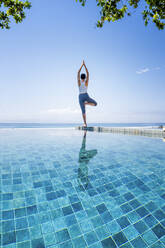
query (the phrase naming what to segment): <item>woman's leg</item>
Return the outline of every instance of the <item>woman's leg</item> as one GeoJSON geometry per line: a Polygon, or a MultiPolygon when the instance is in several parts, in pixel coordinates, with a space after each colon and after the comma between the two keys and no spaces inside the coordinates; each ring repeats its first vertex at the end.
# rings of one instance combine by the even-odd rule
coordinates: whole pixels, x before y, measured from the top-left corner
{"type": "Polygon", "coordinates": [[[85,102],[85,105],[96,106],[96,104],[94,103],[89,102],[85,102]]]}
{"type": "Polygon", "coordinates": [[[88,96],[87,100],[85,101],[85,105],[97,106],[97,102],[93,99],[88,96]]]}
{"type": "Polygon", "coordinates": [[[87,127],[86,118],[86,114],[84,114],[82,113],[84,124],[85,127],[87,127]]]}
{"type": "Polygon", "coordinates": [[[79,103],[81,108],[83,120],[84,122],[84,126],[87,127],[86,118],[85,104],[85,100],[83,96],[81,95],[79,95],[79,103]]]}

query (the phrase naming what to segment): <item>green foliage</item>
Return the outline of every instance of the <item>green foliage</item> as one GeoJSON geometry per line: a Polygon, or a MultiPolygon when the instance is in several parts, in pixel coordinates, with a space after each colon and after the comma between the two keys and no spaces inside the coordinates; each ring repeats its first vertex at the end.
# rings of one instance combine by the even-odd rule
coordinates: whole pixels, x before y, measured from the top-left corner
{"type": "Polygon", "coordinates": [[[18,23],[22,22],[25,17],[25,9],[30,9],[31,5],[29,1],[25,1],[25,2],[17,0],[0,0],[0,28],[5,29],[9,29],[10,27],[11,18],[13,17],[14,21],[17,23],[18,23]]]}
{"type": "MultiPolygon", "coordinates": [[[[96,0],[97,6],[101,8],[100,15],[101,15],[100,19],[97,23],[97,27],[102,27],[105,21],[111,22],[112,21],[116,21],[125,17],[126,15],[129,16],[132,14],[130,10],[130,8],[135,9],[137,9],[142,1],[143,0],[96,0]]],[[[142,14],[144,21],[146,27],[151,19],[158,29],[164,29],[165,23],[165,0],[146,0],[144,1],[145,5],[142,14]]],[[[85,6],[87,0],[75,0],[76,2],[78,1],[83,5],[81,6],[85,6]]]]}
{"type": "MultiPolygon", "coordinates": [[[[100,9],[100,15],[101,15],[100,19],[97,23],[97,27],[102,27],[106,21],[110,22],[113,21],[113,22],[121,19],[132,14],[129,8],[136,9],[140,6],[139,5],[142,0],[96,0],[96,4],[100,9]]],[[[22,22],[25,17],[25,9],[30,9],[31,4],[28,0],[24,1],[16,0],[0,0],[0,28],[4,29],[9,29],[12,17],[16,23],[22,22]]],[[[165,23],[165,0],[144,0],[145,4],[142,14],[146,26],[148,25],[149,21],[153,20],[151,21],[156,25],[158,29],[164,29],[165,23]]],[[[74,0],[77,2],[79,1],[84,7],[87,0],[74,0]]]]}

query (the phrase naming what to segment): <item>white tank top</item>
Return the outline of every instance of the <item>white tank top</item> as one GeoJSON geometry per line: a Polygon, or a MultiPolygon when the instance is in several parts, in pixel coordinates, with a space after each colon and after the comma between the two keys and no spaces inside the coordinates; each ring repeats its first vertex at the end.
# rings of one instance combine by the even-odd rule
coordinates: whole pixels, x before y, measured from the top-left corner
{"type": "Polygon", "coordinates": [[[87,86],[85,85],[86,81],[84,81],[80,80],[79,93],[80,94],[88,93],[87,92],[87,86]]]}

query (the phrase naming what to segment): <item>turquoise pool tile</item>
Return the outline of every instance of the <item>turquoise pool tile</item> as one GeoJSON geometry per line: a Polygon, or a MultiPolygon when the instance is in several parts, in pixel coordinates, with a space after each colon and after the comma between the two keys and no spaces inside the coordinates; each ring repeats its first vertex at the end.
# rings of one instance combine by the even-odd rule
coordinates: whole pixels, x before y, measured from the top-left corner
{"type": "Polygon", "coordinates": [[[35,205],[36,203],[36,198],[34,197],[28,197],[30,198],[26,198],[26,206],[35,205]]]}
{"type": "Polygon", "coordinates": [[[135,209],[139,207],[140,205],[141,207],[141,203],[135,198],[136,199],[131,200],[129,203],[133,209],[135,209]]]}
{"type": "Polygon", "coordinates": [[[72,240],[73,247],[75,248],[79,247],[80,248],[85,248],[87,245],[83,237],[84,236],[79,236],[81,237],[78,237],[72,240]]]}
{"type": "Polygon", "coordinates": [[[88,219],[87,213],[83,210],[81,211],[75,212],[75,215],[78,222],[80,222],[86,219],[88,219]]]}
{"type": "Polygon", "coordinates": [[[63,217],[61,218],[55,219],[53,222],[54,231],[58,231],[58,230],[66,228],[67,226],[64,218],[63,217]]]}
{"type": "Polygon", "coordinates": [[[15,225],[14,220],[6,220],[8,221],[3,221],[2,224],[2,232],[4,233],[12,231],[16,230],[15,229],[15,225]]]}
{"type": "Polygon", "coordinates": [[[18,218],[26,216],[26,208],[19,208],[14,210],[15,214],[15,218],[18,218]]]}
{"type": "Polygon", "coordinates": [[[38,238],[40,239],[35,239],[31,241],[32,248],[39,248],[37,247],[41,248],[45,248],[45,246],[43,238],[38,238]]]}
{"type": "Polygon", "coordinates": [[[46,222],[48,223],[44,223],[41,225],[42,233],[46,234],[45,233],[53,232],[54,230],[53,224],[50,222],[46,222]]]}
{"type": "Polygon", "coordinates": [[[16,230],[23,229],[27,228],[28,226],[28,222],[27,218],[23,217],[24,218],[19,218],[15,220],[16,226],[16,230]]]}
{"type": "Polygon", "coordinates": [[[120,207],[116,207],[118,208],[111,209],[110,212],[110,213],[114,219],[121,217],[123,214],[123,213],[120,207]]]}
{"type": "Polygon", "coordinates": [[[143,206],[135,210],[139,215],[141,218],[148,215],[149,214],[148,210],[144,207],[143,206]]]}
{"type": "Polygon", "coordinates": [[[99,213],[100,214],[105,213],[103,212],[107,211],[107,209],[104,203],[97,205],[96,208],[99,213]]]}
{"type": "Polygon", "coordinates": [[[17,243],[17,246],[15,247],[20,248],[31,248],[31,242],[29,241],[24,241],[26,242],[17,243]]]}
{"type": "Polygon", "coordinates": [[[79,202],[80,201],[78,195],[76,194],[72,194],[74,195],[70,195],[69,198],[71,204],[74,203],[79,202]]]}
{"type": "Polygon", "coordinates": [[[71,241],[67,241],[59,245],[59,248],[73,248],[72,242],[71,241]]]}
{"type": "Polygon", "coordinates": [[[142,218],[135,212],[137,211],[133,211],[131,212],[126,215],[128,219],[131,223],[135,223],[142,218]]]}
{"type": "Polygon", "coordinates": [[[3,201],[8,200],[12,200],[13,198],[13,193],[5,193],[7,194],[2,194],[2,199],[3,201]]]}
{"type": "Polygon", "coordinates": [[[24,229],[16,231],[16,238],[17,242],[22,242],[23,241],[30,240],[30,234],[28,229],[24,229]]]}
{"type": "Polygon", "coordinates": [[[158,207],[153,201],[150,201],[149,203],[145,205],[146,209],[150,211],[151,212],[155,211],[158,207]]]}
{"type": "Polygon", "coordinates": [[[92,232],[89,232],[85,234],[84,233],[84,238],[87,244],[90,245],[91,245],[99,241],[95,232],[94,231],[90,231],[92,232]]]}
{"type": "Polygon", "coordinates": [[[56,237],[54,232],[50,233],[48,233],[43,235],[44,239],[44,242],[46,247],[57,243],[56,237]]]}
{"type": "Polygon", "coordinates": [[[144,223],[145,222],[141,220],[141,221],[136,222],[134,225],[134,226],[139,233],[140,234],[144,233],[147,229],[148,231],[148,226],[144,223]]]}
{"type": "Polygon", "coordinates": [[[127,242],[128,241],[123,232],[122,231],[113,235],[113,239],[118,246],[120,246],[127,242]]]}
{"type": "Polygon", "coordinates": [[[159,221],[161,221],[165,219],[165,213],[160,209],[156,210],[156,211],[152,213],[155,218],[159,221]]]}
{"type": "Polygon", "coordinates": [[[49,208],[52,210],[60,208],[60,205],[58,199],[57,200],[53,200],[48,202],[49,208]]]}
{"type": "Polygon", "coordinates": [[[164,204],[161,208],[165,213],[165,206],[164,204]]]}
{"type": "Polygon", "coordinates": [[[8,210],[6,211],[2,211],[2,218],[3,220],[7,220],[14,219],[14,211],[12,210],[8,210]]]}
{"type": "Polygon", "coordinates": [[[89,246],[89,248],[102,248],[102,246],[100,242],[96,243],[94,243],[94,244],[89,246]]]}
{"type": "Polygon", "coordinates": [[[82,231],[82,233],[86,233],[92,230],[93,230],[93,225],[92,227],[91,221],[87,220],[83,220],[85,221],[80,222],[80,227],[82,231]]]}
{"type": "Polygon", "coordinates": [[[36,225],[38,225],[40,223],[38,215],[30,215],[32,216],[28,216],[28,223],[30,227],[36,225]]]}
{"type": "Polygon", "coordinates": [[[61,243],[65,241],[70,240],[70,236],[68,230],[69,229],[64,228],[66,229],[61,230],[57,232],[56,233],[56,239],[58,243],[61,243]]]}
{"type": "Polygon", "coordinates": [[[118,191],[115,189],[110,191],[109,192],[109,196],[114,197],[119,196],[120,195],[118,191]]]}
{"type": "Polygon", "coordinates": [[[139,237],[135,238],[135,239],[131,241],[132,246],[135,248],[143,247],[143,248],[147,247],[147,245],[143,240],[141,237],[139,237]]]}
{"type": "MultiPolygon", "coordinates": [[[[121,185],[123,186],[118,187],[118,191],[119,190],[121,194],[127,193],[128,191],[128,187],[127,189],[126,185],[121,185]]],[[[132,193],[135,194],[133,190],[133,187],[132,189],[132,193]]]]}
{"type": "Polygon", "coordinates": [[[122,248],[133,248],[133,245],[132,247],[131,243],[128,242],[126,243],[125,244],[120,247],[122,248]]]}
{"type": "Polygon", "coordinates": [[[102,202],[103,200],[107,201],[105,200],[109,197],[108,196],[104,198],[103,195],[99,196],[101,195],[97,195],[93,197],[92,200],[92,204],[95,206],[100,204],[100,202],[102,202]]]}
{"type": "Polygon", "coordinates": [[[117,246],[111,237],[109,237],[101,241],[102,245],[103,248],[117,248],[117,246]]]}
{"type": "Polygon", "coordinates": [[[128,240],[131,240],[135,238],[139,235],[139,233],[135,228],[135,227],[131,225],[129,226],[123,230],[123,232],[128,240]]]}
{"type": "MultiPolygon", "coordinates": [[[[49,201],[54,200],[58,198],[55,192],[50,192],[46,194],[46,199],[49,201]]],[[[43,200],[44,200],[44,199],[43,198],[43,200]]]]}
{"type": "Polygon", "coordinates": [[[82,232],[79,225],[77,224],[73,225],[68,228],[69,233],[71,238],[73,239],[79,236],[81,236],[82,232]]]}
{"type": "Polygon", "coordinates": [[[150,247],[153,248],[164,248],[164,245],[159,241],[155,243],[150,247]]]}
{"type": "Polygon", "coordinates": [[[162,236],[162,238],[160,238],[161,243],[165,246],[165,236],[162,236]]]}
{"type": "Polygon", "coordinates": [[[118,224],[116,220],[113,220],[113,221],[107,224],[108,229],[111,235],[116,233],[120,231],[121,229],[120,225],[118,224]]]}
{"type": "Polygon", "coordinates": [[[33,226],[29,228],[30,234],[31,241],[33,239],[41,238],[40,237],[42,236],[41,229],[40,225],[36,225],[34,226],[33,226]]]}
{"type": "Polygon", "coordinates": [[[72,225],[77,224],[77,222],[76,218],[74,214],[70,214],[72,215],[65,216],[65,222],[67,226],[68,227],[72,225]]]}
{"type": "Polygon", "coordinates": [[[83,210],[83,208],[81,202],[76,202],[78,203],[74,203],[73,202],[72,207],[75,213],[76,212],[83,210]]]}
{"type": "Polygon", "coordinates": [[[165,236],[165,228],[160,224],[158,224],[152,228],[152,230],[156,235],[159,239],[165,236]]]}
{"type": "Polygon", "coordinates": [[[62,209],[60,208],[56,209],[51,211],[51,216],[54,221],[56,219],[64,216],[63,213],[62,209]]]}
{"type": "Polygon", "coordinates": [[[51,220],[51,212],[50,211],[48,212],[42,212],[38,214],[39,222],[41,224],[48,222],[51,220]]]}
{"type": "Polygon", "coordinates": [[[164,228],[165,226],[165,220],[163,220],[162,222],[161,220],[161,224],[164,228]]]}
{"type": "Polygon", "coordinates": [[[100,216],[99,214],[98,216],[96,216],[93,218],[91,218],[91,222],[92,222],[94,228],[98,227],[103,225],[104,223],[101,217],[100,216]]]}
{"type": "Polygon", "coordinates": [[[131,192],[127,192],[129,193],[126,193],[123,195],[126,200],[129,201],[133,199],[134,197],[134,196],[131,192]]]}
{"type": "Polygon", "coordinates": [[[25,191],[25,196],[26,198],[33,197],[35,194],[36,193],[32,190],[27,190],[29,191],[25,191]]]}
{"type": "Polygon", "coordinates": [[[2,237],[2,245],[8,245],[14,243],[16,243],[16,233],[14,232],[7,232],[9,233],[4,233],[2,237]]]}
{"type": "Polygon", "coordinates": [[[126,214],[134,209],[127,203],[125,203],[120,206],[124,214],[126,214]]]}
{"type": "Polygon", "coordinates": [[[130,223],[127,217],[125,216],[123,216],[118,219],[117,220],[118,223],[122,229],[125,228],[130,225],[130,223]]]}
{"type": "Polygon", "coordinates": [[[109,235],[110,237],[110,231],[109,231],[107,226],[105,225],[100,227],[99,227],[95,229],[95,231],[100,241],[101,240],[102,240],[108,237],[109,235]]]}
{"type": "Polygon", "coordinates": [[[89,218],[92,217],[99,215],[98,214],[98,212],[96,208],[93,207],[91,208],[86,209],[86,212],[89,218]]]}
{"type": "Polygon", "coordinates": [[[127,201],[123,196],[119,196],[115,198],[115,200],[117,204],[117,205],[121,205],[127,201]]]}
{"type": "Polygon", "coordinates": [[[102,220],[104,220],[102,221],[106,224],[113,220],[113,218],[109,211],[106,211],[104,212],[100,215],[102,220]]]}
{"type": "Polygon", "coordinates": [[[142,237],[146,243],[146,244],[151,245],[157,241],[159,239],[157,237],[152,230],[150,230],[146,232],[142,235],[142,237]]]}
{"type": "Polygon", "coordinates": [[[10,245],[6,245],[5,248],[16,248],[16,244],[8,244],[10,245]]]}
{"type": "Polygon", "coordinates": [[[144,221],[150,228],[157,224],[159,222],[151,215],[149,215],[145,217],[144,220],[144,221]]]}
{"type": "Polygon", "coordinates": [[[65,216],[69,215],[73,213],[72,207],[71,206],[67,206],[62,208],[63,214],[65,216]]]}
{"type": "Polygon", "coordinates": [[[27,207],[27,215],[32,215],[37,213],[37,206],[36,205],[32,205],[32,206],[27,207]]]}
{"type": "MultiPolygon", "coordinates": [[[[83,199],[82,201],[82,205],[84,209],[92,208],[93,206],[93,204],[91,200],[87,200],[83,199]]],[[[98,212],[97,213],[98,215],[98,212]]]]}
{"type": "Polygon", "coordinates": [[[6,174],[2,174],[2,179],[11,179],[12,178],[12,174],[8,174],[10,173],[6,174]]]}
{"type": "Polygon", "coordinates": [[[38,212],[44,212],[49,210],[49,206],[47,202],[44,202],[37,205],[38,212]]]}
{"type": "Polygon", "coordinates": [[[20,208],[25,207],[25,203],[24,199],[18,198],[20,199],[14,199],[13,202],[13,207],[16,208],[20,208]]]}

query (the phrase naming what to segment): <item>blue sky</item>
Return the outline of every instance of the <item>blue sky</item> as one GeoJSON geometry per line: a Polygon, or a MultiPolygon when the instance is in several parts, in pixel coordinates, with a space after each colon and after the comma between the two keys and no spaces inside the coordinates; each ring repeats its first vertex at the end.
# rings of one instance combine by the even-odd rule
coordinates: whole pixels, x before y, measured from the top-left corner
{"type": "Polygon", "coordinates": [[[0,65],[0,122],[81,122],[82,119],[78,101],[77,72],[83,59],[84,59],[89,70],[90,78],[88,92],[98,103],[97,107],[88,107],[87,112],[87,118],[88,122],[165,122],[165,102],[164,98],[165,90],[165,52],[164,48],[165,40],[165,31],[160,31],[151,23],[146,29],[139,10],[134,15],[121,21],[114,23],[105,24],[102,29],[96,28],[96,22],[99,17],[99,10],[96,6],[95,0],[88,1],[85,8],[74,1],[63,0],[59,1],[49,0],[45,6],[45,1],[36,1],[32,0],[32,8],[27,13],[27,17],[22,24],[12,24],[11,30],[0,30],[0,52],[1,56],[0,65]]]}

